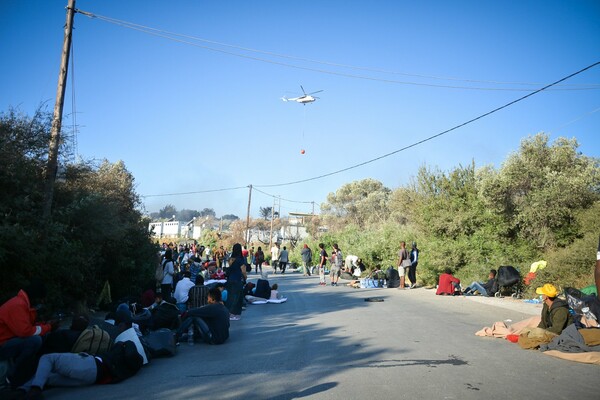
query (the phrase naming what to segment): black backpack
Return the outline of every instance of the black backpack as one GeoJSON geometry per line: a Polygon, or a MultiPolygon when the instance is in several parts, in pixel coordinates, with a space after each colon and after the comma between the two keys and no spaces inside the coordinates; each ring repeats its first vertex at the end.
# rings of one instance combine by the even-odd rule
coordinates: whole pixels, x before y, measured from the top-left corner
{"type": "Polygon", "coordinates": [[[177,329],[180,323],[179,310],[176,305],[164,301],[153,310],[152,319],[152,327],[154,330],[162,328],[173,329],[177,329]]]}
{"type": "Polygon", "coordinates": [[[519,282],[520,280],[520,273],[515,267],[511,266],[499,266],[498,272],[496,281],[499,289],[503,288],[507,288],[519,282]]]}
{"type": "Polygon", "coordinates": [[[143,364],[143,358],[138,352],[136,345],[132,341],[116,342],[108,352],[100,355],[102,359],[108,367],[110,371],[111,383],[117,383],[134,375],[140,370],[143,364]]]}

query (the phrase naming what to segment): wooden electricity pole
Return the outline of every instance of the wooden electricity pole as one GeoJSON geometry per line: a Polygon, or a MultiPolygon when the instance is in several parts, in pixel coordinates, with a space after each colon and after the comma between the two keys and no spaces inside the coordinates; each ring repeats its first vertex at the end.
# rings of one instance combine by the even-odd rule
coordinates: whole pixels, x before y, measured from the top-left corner
{"type": "Polygon", "coordinates": [[[249,194],[247,212],[246,228],[245,243],[246,248],[248,248],[248,243],[250,239],[250,233],[249,229],[250,217],[251,197],[252,190],[252,186],[250,183],[249,188],[249,194]]]}
{"type": "Polygon", "coordinates": [[[54,185],[57,173],[58,165],[58,154],[59,150],[65,90],[66,86],[68,67],[71,45],[73,22],[75,11],[75,0],[69,0],[68,2],[61,60],[58,81],[56,100],[54,108],[48,156],[47,167],[45,173],[45,183],[44,192],[45,198],[43,208],[43,220],[47,221],[50,217],[52,208],[54,185]]]}
{"type": "Polygon", "coordinates": [[[270,234],[269,251],[272,247],[273,243],[272,239],[273,237],[273,230],[274,216],[275,200],[275,196],[273,199],[273,206],[271,210],[271,219],[270,234]]]}

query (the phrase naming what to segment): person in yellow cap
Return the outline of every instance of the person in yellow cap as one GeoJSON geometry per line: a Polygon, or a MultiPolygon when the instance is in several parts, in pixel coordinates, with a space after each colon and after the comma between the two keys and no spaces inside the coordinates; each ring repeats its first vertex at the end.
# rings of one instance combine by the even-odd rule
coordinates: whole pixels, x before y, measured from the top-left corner
{"type": "Polygon", "coordinates": [[[538,326],[538,327],[559,335],[569,325],[573,322],[571,314],[569,313],[567,301],[557,298],[559,292],[553,284],[546,284],[536,289],[536,293],[542,296],[544,305],[541,314],[541,321],[538,326]]]}

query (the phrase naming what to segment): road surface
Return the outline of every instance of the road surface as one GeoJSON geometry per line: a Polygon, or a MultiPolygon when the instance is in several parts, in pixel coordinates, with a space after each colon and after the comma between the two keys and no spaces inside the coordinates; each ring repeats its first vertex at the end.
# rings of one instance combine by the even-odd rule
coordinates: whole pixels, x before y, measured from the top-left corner
{"type": "Polygon", "coordinates": [[[474,332],[499,320],[518,321],[540,312],[541,306],[516,301],[470,297],[436,297],[433,290],[355,289],[343,286],[317,286],[318,278],[287,274],[270,276],[270,283],[277,283],[289,300],[283,304],[249,305],[239,321],[232,321],[230,341],[219,346],[181,344],[175,357],[153,360],[134,377],[120,384],[67,389],[51,389],[45,393],[47,399],[305,399],[523,399],[545,398],[558,399],[600,399],[600,367],[575,363],[546,356],[538,351],[525,351],[507,340],[476,337],[474,332]],[[384,302],[365,302],[365,297],[382,297],[384,302]]]}

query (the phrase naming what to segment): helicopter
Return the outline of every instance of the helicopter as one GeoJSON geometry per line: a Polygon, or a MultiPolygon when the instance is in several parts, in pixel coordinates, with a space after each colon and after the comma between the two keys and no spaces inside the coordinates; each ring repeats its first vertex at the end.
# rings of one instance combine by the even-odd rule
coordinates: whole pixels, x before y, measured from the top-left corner
{"type": "Polygon", "coordinates": [[[319,93],[323,91],[324,90],[319,90],[314,92],[308,93],[307,94],[301,84],[300,86],[303,92],[303,96],[301,96],[293,98],[282,97],[281,99],[285,102],[291,101],[295,101],[304,105],[313,102],[320,97],[313,96],[313,94],[319,93]]]}

